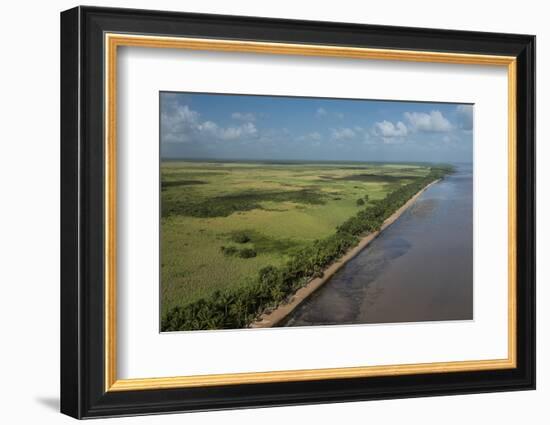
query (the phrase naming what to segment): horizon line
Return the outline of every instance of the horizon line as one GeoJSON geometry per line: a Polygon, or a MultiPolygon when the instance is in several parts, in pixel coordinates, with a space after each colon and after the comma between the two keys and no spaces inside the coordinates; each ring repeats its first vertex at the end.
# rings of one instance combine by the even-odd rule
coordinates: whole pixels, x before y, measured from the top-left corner
{"type": "Polygon", "coordinates": [[[367,160],[345,159],[299,159],[275,158],[271,159],[265,158],[219,158],[197,157],[193,158],[177,157],[160,157],[160,161],[178,161],[201,162],[311,162],[336,163],[340,162],[357,163],[392,163],[415,164],[443,164],[448,163],[453,164],[473,164],[473,161],[446,161],[398,160],[367,160]]]}

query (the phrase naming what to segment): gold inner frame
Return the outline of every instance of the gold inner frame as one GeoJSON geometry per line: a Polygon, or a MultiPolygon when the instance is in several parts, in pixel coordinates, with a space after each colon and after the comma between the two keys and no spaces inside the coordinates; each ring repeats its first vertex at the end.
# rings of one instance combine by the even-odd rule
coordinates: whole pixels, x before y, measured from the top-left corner
{"type": "Polygon", "coordinates": [[[261,383],[416,374],[421,373],[439,373],[516,368],[516,262],[517,256],[516,207],[516,58],[512,56],[501,56],[349,47],[190,38],[167,37],[105,33],[105,141],[105,290],[105,391],[121,391],[261,383]],[[118,379],[116,369],[117,358],[116,289],[116,233],[116,182],[117,50],[121,46],[239,52],[290,55],[316,56],[400,61],[502,66],[507,67],[508,77],[508,355],[506,359],[462,361],[316,369],[167,377],[160,378],[118,379]]]}

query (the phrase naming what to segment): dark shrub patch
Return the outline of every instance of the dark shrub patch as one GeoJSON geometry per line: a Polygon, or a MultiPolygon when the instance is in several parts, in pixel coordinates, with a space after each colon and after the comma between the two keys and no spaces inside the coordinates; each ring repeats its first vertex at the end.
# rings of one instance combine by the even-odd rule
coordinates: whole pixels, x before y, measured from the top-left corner
{"type": "Polygon", "coordinates": [[[250,236],[247,232],[243,231],[237,231],[239,232],[234,232],[231,237],[231,240],[234,242],[243,244],[251,241],[251,237],[250,236]]]}
{"type": "Polygon", "coordinates": [[[361,182],[384,183],[388,183],[395,182],[399,183],[403,179],[410,179],[415,178],[407,175],[402,176],[396,175],[374,174],[351,174],[343,176],[331,176],[323,175],[319,176],[322,180],[316,182],[320,183],[327,180],[340,181],[357,181],[361,182]]]}
{"type": "Polygon", "coordinates": [[[167,180],[162,180],[161,185],[161,190],[163,191],[170,187],[188,186],[197,185],[201,185],[208,184],[208,182],[200,180],[171,180],[173,181],[167,180]]]}
{"type": "Polygon", "coordinates": [[[408,178],[408,176],[402,176],[374,174],[353,174],[337,178],[338,180],[351,181],[371,182],[376,183],[382,183],[399,182],[404,178],[408,178]]]}
{"type": "Polygon", "coordinates": [[[257,252],[254,249],[248,248],[239,249],[235,247],[231,246],[227,247],[223,246],[221,247],[220,248],[221,252],[226,256],[233,256],[245,259],[252,258],[257,256],[257,252]]]}
{"type": "Polygon", "coordinates": [[[223,246],[220,249],[223,254],[227,256],[234,256],[238,254],[238,249],[232,246],[227,247],[223,246]]]}
{"type": "Polygon", "coordinates": [[[268,201],[281,202],[287,201],[304,204],[320,205],[325,203],[325,196],[320,190],[304,189],[299,190],[277,191],[246,191],[204,199],[180,201],[168,198],[162,199],[162,216],[165,217],[176,215],[190,216],[195,217],[226,217],[236,212],[262,208],[260,203],[268,201]]]}
{"type": "Polygon", "coordinates": [[[253,247],[257,254],[264,253],[275,252],[284,254],[288,254],[294,251],[294,249],[302,244],[298,241],[290,239],[279,239],[273,238],[252,229],[248,229],[246,230],[236,231],[229,234],[229,241],[236,243],[249,243],[253,244],[253,247]]]}
{"type": "Polygon", "coordinates": [[[357,199],[356,203],[358,206],[362,206],[366,203],[365,202],[362,198],[358,198],[360,199],[357,199]]]}
{"type": "Polygon", "coordinates": [[[239,257],[242,258],[246,259],[247,258],[251,258],[256,257],[257,254],[255,250],[250,248],[245,248],[239,251],[239,257]]]}

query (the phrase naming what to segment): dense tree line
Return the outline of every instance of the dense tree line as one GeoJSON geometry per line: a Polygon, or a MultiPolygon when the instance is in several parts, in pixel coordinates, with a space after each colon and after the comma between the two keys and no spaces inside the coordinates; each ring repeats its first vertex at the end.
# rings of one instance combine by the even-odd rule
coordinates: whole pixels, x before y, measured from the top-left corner
{"type": "Polygon", "coordinates": [[[210,296],[187,305],[174,307],[162,317],[162,331],[240,328],[246,327],[266,308],[276,306],[307,283],[312,278],[322,276],[324,269],[358,243],[360,235],[379,230],[383,222],[425,186],[451,172],[452,167],[431,167],[429,174],[390,193],[382,200],[372,201],[363,209],[338,227],[336,233],[326,238],[316,241],[310,246],[302,249],[292,256],[283,267],[268,266],[260,270],[257,279],[254,283],[240,287],[217,291],[210,296]]]}

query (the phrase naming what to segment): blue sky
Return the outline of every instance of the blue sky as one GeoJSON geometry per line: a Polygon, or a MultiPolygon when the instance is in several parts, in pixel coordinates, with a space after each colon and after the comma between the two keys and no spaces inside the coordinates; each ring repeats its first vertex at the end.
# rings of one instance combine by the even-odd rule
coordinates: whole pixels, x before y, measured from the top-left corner
{"type": "Polygon", "coordinates": [[[472,127],[473,123],[473,106],[462,104],[314,98],[160,92],[161,158],[209,159],[310,160],[394,161],[458,162],[471,162],[473,145],[472,127]]]}

